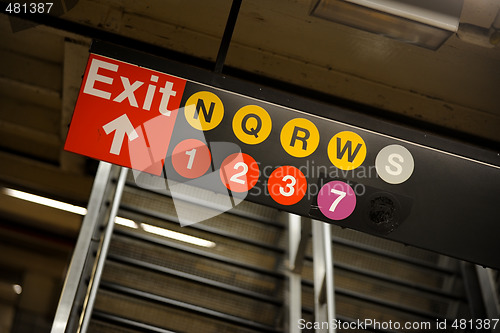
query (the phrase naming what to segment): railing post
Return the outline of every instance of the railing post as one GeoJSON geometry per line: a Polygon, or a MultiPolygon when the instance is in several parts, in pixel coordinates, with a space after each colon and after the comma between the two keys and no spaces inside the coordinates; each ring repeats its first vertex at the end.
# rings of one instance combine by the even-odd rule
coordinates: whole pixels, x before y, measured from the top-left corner
{"type": "Polygon", "coordinates": [[[51,331],[51,333],[66,333],[70,327],[73,320],[77,320],[78,313],[74,310],[82,304],[77,304],[80,300],[80,295],[86,291],[86,284],[85,277],[92,266],[95,259],[92,250],[99,241],[102,228],[109,215],[109,208],[107,203],[114,197],[116,189],[116,183],[114,180],[120,167],[104,162],[100,162],[95,178],[87,208],[87,213],[84,217],[66,276],[65,281],[56,312],[51,331]]]}
{"type": "Polygon", "coordinates": [[[300,216],[292,214],[287,214],[288,218],[289,253],[288,260],[289,272],[288,270],[289,285],[288,296],[289,294],[288,307],[289,312],[288,321],[288,333],[300,333],[299,321],[302,317],[302,289],[301,285],[302,279],[301,275],[306,248],[310,233],[311,224],[311,220],[306,218],[301,218],[300,216]]]}
{"type": "Polygon", "coordinates": [[[328,322],[330,325],[319,325],[325,328],[317,329],[315,333],[335,333],[336,331],[332,324],[335,318],[335,298],[334,287],[333,264],[332,250],[331,227],[329,224],[314,220],[312,223],[313,243],[314,284],[315,321],[319,323],[328,322]]]}

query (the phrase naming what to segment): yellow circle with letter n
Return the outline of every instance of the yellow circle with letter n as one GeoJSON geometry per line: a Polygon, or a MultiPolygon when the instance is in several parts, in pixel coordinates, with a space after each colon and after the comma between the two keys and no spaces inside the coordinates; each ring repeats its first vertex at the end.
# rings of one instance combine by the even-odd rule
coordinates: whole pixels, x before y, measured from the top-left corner
{"type": "Polygon", "coordinates": [[[184,110],[184,114],[187,121],[193,128],[205,131],[210,130],[218,126],[222,120],[224,115],[224,107],[222,102],[218,96],[211,92],[205,91],[201,91],[190,96],[186,102],[184,110]]]}

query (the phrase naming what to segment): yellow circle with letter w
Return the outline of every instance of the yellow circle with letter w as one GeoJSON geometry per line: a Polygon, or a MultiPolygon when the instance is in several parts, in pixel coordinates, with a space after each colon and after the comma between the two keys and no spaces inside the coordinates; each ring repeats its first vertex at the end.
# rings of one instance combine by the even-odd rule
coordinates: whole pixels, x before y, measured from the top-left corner
{"type": "Polygon", "coordinates": [[[333,165],[342,170],[353,170],[360,166],[365,160],[367,151],[365,141],[357,134],[350,131],[342,131],[344,132],[337,133],[329,142],[327,150],[328,156],[333,165]]]}

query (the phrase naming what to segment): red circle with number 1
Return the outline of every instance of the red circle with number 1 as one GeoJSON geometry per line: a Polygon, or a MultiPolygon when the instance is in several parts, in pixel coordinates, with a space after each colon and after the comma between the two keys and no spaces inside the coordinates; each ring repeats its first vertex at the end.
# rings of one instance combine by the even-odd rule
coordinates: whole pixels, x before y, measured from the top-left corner
{"type": "Polygon", "coordinates": [[[172,153],[172,164],[177,173],[186,178],[192,179],[197,178],[205,174],[211,165],[211,156],[210,151],[206,144],[196,139],[187,139],[177,144],[172,153]]]}
{"type": "Polygon", "coordinates": [[[307,190],[307,180],[301,171],[295,167],[291,166],[282,166],[273,171],[268,181],[268,190],[272,198],[278,203],[284,205],[291,205],[300,201],[304,196],[307,190]]]}
{"type": "Polygon", "coordinates": [[[244,153],[234,153],[225,158],[220,169],[220,176],[223,183],[228,189],[234,192],[246,192],[255,186],[259,178],[260,173],[258,164],[252,156],[244,153]]]}

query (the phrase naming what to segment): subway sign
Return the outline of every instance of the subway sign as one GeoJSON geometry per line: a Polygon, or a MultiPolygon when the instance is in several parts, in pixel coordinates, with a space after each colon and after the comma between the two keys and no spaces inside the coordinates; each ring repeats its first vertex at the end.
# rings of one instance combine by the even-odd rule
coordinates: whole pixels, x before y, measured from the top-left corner
{"type": "Polygon", "coordinates": [[[350,111],[169,61],[164,59],[100,42],[93,43],[65,146],[66,150],[133,169],[134,175],[149,174],[180,184],[187,184],[213,191],[215,197],[226,197],[230,207],[246,200],[337,225],[365,232],[494,268],[500,268],[500,210],[498,203],[500,196],[500,159],[497,153],[440,138],[415,130],[369,118],[350,111]]]}

